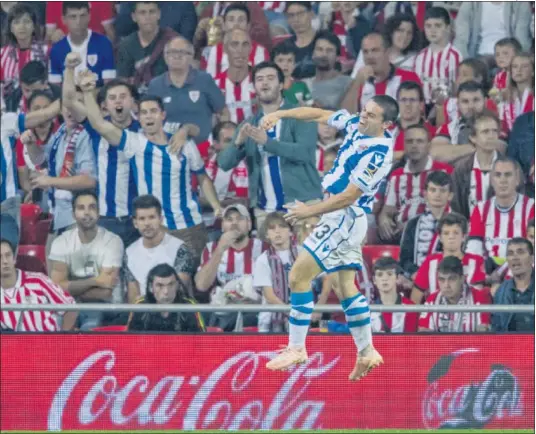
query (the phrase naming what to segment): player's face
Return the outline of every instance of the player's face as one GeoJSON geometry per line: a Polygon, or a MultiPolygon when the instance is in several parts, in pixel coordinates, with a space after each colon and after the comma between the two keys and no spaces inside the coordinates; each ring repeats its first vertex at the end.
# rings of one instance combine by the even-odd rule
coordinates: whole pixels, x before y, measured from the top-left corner
{"type": "Polygon", "coordinates": [[[535,244],[535,230],[534,226],[532,226],[527,229],[527,240],[529,240],[534,247],[535,244]]]}
{"type": "Polygon", "coordinates": [[[406,130],[404,138],[404,147],[405,153],[408,159],[413,162],[418,162],[422,161],[427,158],[429,154],[430,144],[428,136],[428,133],[425,129],[417,128],[406,130]]]}
{"type": "Polygon", "coordinates": [[[251,223],[250,219],[242,215],[237,211],[233,210],[229,210],[225,215],[222,221],[222,232],[228,232],[232,230],[237,231],[240,235],[236,241],[240,242],[247,238],[249,233],[251,229],[251,223]]]}
{"type": "Polygon", "coordinates": [[[134,105],[134,101],[128,87],[124,86],[115,86],[107,91],[105,102],[105,109],[110,115],[113,121],[121,124],[130,119],[132,110],[134,105]]]}
{"type": "Polygon", "coordinates": [[[402,120],[409,121],[413,121],[418,122],[422,115],[424,108],[424,101],[421,101],[419,97],[419,92],[416,90],[401,90],[398,97],[398,101],[400,109],[400,116],[402,120]]]}
{"type": "Polygon", "coordinates": [[[440,236],[440,240],[443,246],[444,251],[454,252],[461,251],[464,239],[464,235],[462,229],[459,225],[443,225],[440,236]]]}
{"type": "Polygon", "coordinates": [[[92,229],[96,227],[99,214],[97,201],[93,196],[89,195],[85,195],[78,198],[74,206],[73,212],[75,220],[79,229],[86,230],[92,229]]]}
{"type": "Polygon", "coordinates": [[[445,297],[450,300],[457,300],[461,294],[463,287],[464,276],[462,276],[455,274],[438,272],[438,281],[441,294],[445,297]]]}
{"type": "Polygon", "coordinates": [[[516,53],[514,47],[510,45],[503,46],[499,46],[495,48],[495,59],[497,66],[503,70],[505,70],[511,66],[512,60],[516,53]]]}
{"type": "Polygon", "coordinates": [[[446,207],[450,200],[452,200],[452,194],[449,186],[440,186],[430,182],[427,187],[425,191],[425,198],[428,206],[437,209],[441,209],[446,207]]]}
{"type": "Polygon", "coordinates": [[[360,114],[360,120],[358,125],[358,129],[360,133],[368,135],[373,137],[382,135],[385,127],[385,124],[383,120],[383,109],[377,104],[373,101],[369,101],[362,110],[360,114]]]}
{"type": "Polygon", "coordinates": [[[475,127],[475,135],[471,137],[471,141],[474,143],[475,147],[490,152],[494,151],[496,148],[496,143],[499,138],[499,127],[497,123],[494,119],[488,119],[484,118],[477,123],[475,127]]]}
{"type": "Polygon", "coordinates": [[[236,68],[242,68],[246,66],[248,62],[251,49],[251,41],[247,32],[236,29],[230,33],[226,40],[225,47],[226,52],[228,55],[230,65],[236,68]]]}
{"type": "Polygon", "coordinates": [[[274,61],[284,73],[285,78],[290,78],[296,66],[294,54],[278,54],[274,59],[274,61]]]}
{"type": "Polygon", "coordinates": [[[279,82],[277,71],[272,68],[263,68],[256,72],[254,85],[256,93],[261,103],[266,104],[270,104],[276,102],[280,98],[283,87],[283,83],[279,82]]]}
{"type": "Polygon", "coordinates": [[[267,228],[266,233],[266,237],[268,241],[274,248],[279,249],[288,249],[290,245],[290,240],[291,232],[289,226],[283,223],[276,222],[271,224],[267,228]]]}
{"type": "Polygon", "coordinates": [[[236,128],[232,127],[227,127],[220,130],[219,137],[213,143],[213,147],[216,152],[219,152],[224,149],[232,143],[232,139],[234,135],[236,128]]]}
{"type": "Polygon", "coordinates": [[[510,268],[514,276],[518,275],[522,273],[530,273],[532,269],[534,258],[530,253],[528,248],[529,247],[522,243],[513,243],[508,246],[507,251],[507,260],[510,268]]]}
{"type": "Polygon", "coordinates": [[[174,302],[178,289],[178,283],[176,277],[174,275],[167,277],[155,277],[152,286],[152,291],[158,304],[170,304],[174,302]]]}
{"type": "MultiPolygon", "coordinates": [[[[45,96],[38,96],[32,100],[32,102],[28,109],[30,113],[31,112],[41,110],[47,108],[51,104],[51,100],[45,96]]],[[[34,129],[38,132],[36,133],[44,132],[44,133],[48,132],[52,124],[52,120],[43,123],[34,129]]]]}
{"type": "Polygon", "coordinates": [[[137,23],[140,30],[147,33],[154,32],[158,27],[161,14],[160,15],[160,10],[155,3],[135,3],[135,10],[132,15],[133,21],[137,23]]]}
{"type": "MultiPolygon", "coordinates": [[[[75,114],[70,110],[67,108],[62,103],[62,110],[61,108],[62,115],[64,119],[65,124],[68,130],[75,128],[78,124],[75,114]]],[[[76,96],[76,97],[79,102],[83,104],[83,94],[77,91],[76,96]]]]}
{"type": "Polygon", "coordinates": [[[329,71],[334,69],[337,59],[337,53],[336,48],[333,44],[328,41],[323,39],[319,39],[316,43],[314,49],[312,57],[314,63],[317,69],[321,71],[329,71]]]}
{"type": "Polygon", "coordinates": [[[376,270],[374,274],[374,283],[380,292],[384,293],[388,293],[392,291],[396,291],[397,285],[397,275],[396,270],[392,269],[386,270],[376,270]]]}
{"type": "Polygon", "coordinates": [[[229,12],[225,18],[224,23],[224,31],[226,32],[237,28],[245,31],[249,31],[248,30],[249,23],[248,22],[246,12],[238,10],[234,10],[229,12]]]}
{"type": "Polygon", "coordinates": [[[446,39],[448,39],[450,32],[450,26],[445,23],[442,19],[434,18],[428,18],[424,24],[426,37],[430,43],[440,43],[446,39]]]}
{"type": "Polygon", "coordinates": [[[528,57],[522,56],[517,56],[513,58],[511,66],[511,72],[512,80],[516,83],[523,83],[532,82],[534,75],[534,67],[532,61],[528,57]]]}
{"type": "Polygon", "coordinates": [[[16,264],[15,256],[8,243],[2,242],[0,245],[0,259],[1,277],[11,277],[15,272],[15,262],[16,264]]]}
{"type": "Polygon", "coordinates": [[[133,221],[135,226],[141,234],[143,238],[150,239],[154,238],[160,234],[162,221],[162,216],[158,212],[157,208],[149,208],[147,209],[137,209],[133,221]]]}
{"type": "Polygon", "coordinates": [[[413,38],[414,29],[412,23],[408,21],[405,21],[400,23],[399,27],[395,30],[392,36],[392,44],[398,49],[402,51],[407,49],[411,42],[413,38]]]}
{"type": "Polygon", "coordinates": [[[63,21],[68,30],[71,35],[79,36],[83,35],[87,32],[89,24],[90,17],[89,10],[85,8],[75,9],[68,8],[65,15],[63,17],[63,21]]]}
{"type": "Polygon", "coordinates": [[[517,194],[516,189],[519,183],[519,179],[516,168],[512,162],[501,162],[496,163],[491,175],[491,183],[495,192],[497,197],[504,198],[514,197],[517,194]]]}
{"type": "Polygon", "coordinates": [[[139,114],[139,120],[141,125],[143,129],[146,134],[156,134],[162,130],[165,117],[165,113],[160,107],[158,103],[154,101],[145,101],[140,105],[139,114]]]}
{"type": "Polygon", "coordinates": [[[485,100],[483,94],[479,91],[474,92],[461,92],[458,97],[458,106],[461,114],[463,118],[467,121],[474,118],[476,114],[482,113],[485,107],[485,100]]]}

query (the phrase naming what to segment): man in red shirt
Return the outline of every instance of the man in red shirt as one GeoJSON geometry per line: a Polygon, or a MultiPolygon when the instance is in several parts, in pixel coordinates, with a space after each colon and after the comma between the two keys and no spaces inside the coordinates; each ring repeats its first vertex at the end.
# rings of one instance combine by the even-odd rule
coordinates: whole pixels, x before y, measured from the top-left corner
{"type": "Polygon", "coordinates": [[[442,245],[442,252],[433,254],[428,256],[423,263],[416,274],[414,281],[414,287],[411,296],[413,302],[420,304],[424,295],[431,294],[439,290],[437,270],[439,264],[445,257],[452,256],[461,260],[464,268],[464,272],[466,283],[472,286],[480,286],[485,283],[486,278],[484,266],[484,261],[482,257],[471,253],[464,253],[463,246],[468,229],[468,223],[466,217],[454,212],[446,215],[439,221],[437,230],[439,234],[439,239],[442,245]]]}
{"type": "MultiPolygon", "coordinates": [[[[464,271],[462,261],[458,258],[451,256],[447,256],[439,263],[438,272],[439,290],[429,296],[426,301],[425,305],[456,305],[460,306],[475,305],[484,305],[491,304],[491,299],[488,292],[472,288],[465,283],[464,271]]],[[[490,314],[485,312],[422,312],[419,321],[419,331],[449,332],[453,333],[466,332],[482,332],[490,329],[490,314]]]]}

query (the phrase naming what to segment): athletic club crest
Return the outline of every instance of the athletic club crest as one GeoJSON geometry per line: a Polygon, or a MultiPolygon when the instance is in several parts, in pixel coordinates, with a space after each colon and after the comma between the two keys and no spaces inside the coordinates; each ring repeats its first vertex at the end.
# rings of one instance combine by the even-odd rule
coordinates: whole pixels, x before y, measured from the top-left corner
{"type": "Polygon", "coordinates": [[[98,56],[97,54],[93,54],[89,55],[88,53],[87,58],[87,62],[89,66],[94,67],[96,64],[98,60],[98,56]]]}
{"type": "Polygon", "coordinates": [[[199,100],[200,94],[200,92],[196,90],[197,91],[189,91],[189,96],[192,102],[195,103],[199,100]]]}

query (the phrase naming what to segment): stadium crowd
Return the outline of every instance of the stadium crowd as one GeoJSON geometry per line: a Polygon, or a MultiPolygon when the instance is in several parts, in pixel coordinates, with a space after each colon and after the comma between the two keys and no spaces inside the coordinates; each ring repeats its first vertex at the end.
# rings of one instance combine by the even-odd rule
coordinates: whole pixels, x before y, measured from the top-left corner
{"type": "MultiPolygon", "coordinates": [[[[286,204],[322,200],[321,178],[332,169],[342,138],[333,127],[284,118],[270,131],[259,127],[264,113],[305,105],[357,113],[372,96],[385,94],[397,99],[401,114],[390,132],[395,138],[395,165],[376,198],[363,251],[363,268],[356,272],[355,283],[371,304],[534,304],[534,3],[518,2],[1,2],[0,21],[3,30],[1,52],[1,303],[209,303],[218,306],[235,303],[289,304],[288,272],[304,239],[316,228],[317,217],[291,228],[283,217],[286,204]]],[[[284,332],[288,317],[279,313],[242,314],[223,312],[210,315],[165,313],[108,314],[102,313],[0,312],[1,330],[36,331],[120,329],[154,331],[233,331],[284,332]]],[[[372,313],[374,332],[417,332],[534,331],[534,315],[471,313],[372,313]]],[[[347,331],[343,314],[313,314],[314,328],[347,331]]],[[[317,305],[333,303],[330,275],[322,274],[313,282],[317,305]]]]}

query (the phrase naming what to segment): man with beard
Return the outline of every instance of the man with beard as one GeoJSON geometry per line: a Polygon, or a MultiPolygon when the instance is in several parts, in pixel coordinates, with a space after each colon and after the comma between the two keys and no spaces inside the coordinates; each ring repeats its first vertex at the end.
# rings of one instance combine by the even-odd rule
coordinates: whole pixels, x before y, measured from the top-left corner
{"type": "Polygon", "coordinates": [[[230,146],[220,152],[217,159],[219,167],[223,170],[229,170],[236,166],[245,158],[248,166],[249,180],[250,205],[255,208],[256,228],[261,228],[267,214],[276,211],[284,211],[284,205],[296,200],[307,201],[321,198],[320,180],[316,166],[316,151],[317,129],[316,124],[292,119],[283,119],[277,122],[275,126],[267,131],[259,127],[262,117],[266,114],[295,107],[285,102],[282,96],[284,76],[280,68],[273,62],[262,62],[253,69],[252,78],[259,104],[257,114],[247,119],[239,126],[230,146]]]}
{"type": "MultiPolygon", "coordinates": [[[[74,112],[79,119],[86,119],[82,124],[90,137],[97,164],[97,174],[100,217],[99,224],[121,237],[126,248],[140,236],[133,226],[131,215],[133,201],[137,194],[137,189],[131,164],[131,159],[116,147],[110,145],[104,137],[95,130],[87,119],[87,112],[86,106],[75,98],[76,94],[74,73],[76,67],[82,62],[79,53],[68,53],[66,59],[63,86],[63,94],[65,98],[65,106],[74,112]]],[[[140,128],[140,123],[132,118],[132,111],[138,97],[137,89],[120,79],[113,79],[104,86],[104,104],[109,117],[106,119],[119,128],[137,132],[140,128]]]]}
{"type": "MultiPolygon", "coordinates": [[[[49,258],[52,268],[51,277],[52,281],[60,286],[79,302],[122,302],[121,289],[119,282],[119,271],[121,267],[124,248],[121,239],[116,235],[97,225],[99,214],[98,199],[95,193],[90,190],[75,193],[72,201],[73,215],[77,226],[66,231],[53,241],[49,258]]],[[[81,312],[79,316],[80,330],[88,330],[99,326],[102,320],[102,312],[81,312]]]]}
{"type": "Polygon", "coordinates": [[[339,107],[342,99],[352,80],[349,76],[343,75],[336,68],[337,60],[341,53],[341,43],[339,38],[330,32],[325,31],[318,33],[315,39],[313,54],[313,59],[316,69],[315,75],[311,81],[311,85],[312,97],[315,105],[323,107],[339,107]]]}

